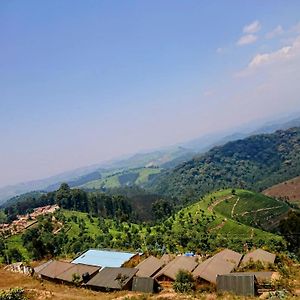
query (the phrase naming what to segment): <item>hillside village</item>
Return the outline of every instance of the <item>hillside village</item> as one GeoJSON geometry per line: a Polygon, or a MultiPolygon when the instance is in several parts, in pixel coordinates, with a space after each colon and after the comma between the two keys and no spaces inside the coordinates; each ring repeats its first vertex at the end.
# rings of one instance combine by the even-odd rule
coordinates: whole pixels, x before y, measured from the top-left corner
{"type": "Polygon", "coordinates": [[[28,228],[34,224],[37,223],[37,217],[42,216],[54,213],[60,207],[57,205],[46,205],[48,206],[38,207],[33,209],[33,212],[25,214],[26,215],[18,215],[16,216],[16,220],[14,220],[10,223],[4,223],[0,224],[0,235],[4,236],[5,237],[9,237],[9,236],[21,233],[28,228]]]}

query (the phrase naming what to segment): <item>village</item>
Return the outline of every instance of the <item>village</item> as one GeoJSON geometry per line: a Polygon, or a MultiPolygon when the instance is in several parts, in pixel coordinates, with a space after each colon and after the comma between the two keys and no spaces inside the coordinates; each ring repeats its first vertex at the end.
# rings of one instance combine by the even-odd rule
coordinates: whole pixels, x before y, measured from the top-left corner
{"type": "Polygon", "coordinates": [[[38,222],[37,218],[40,216],[49,214],[53,213],[60,208],[59,207],[58,205],[46,205],[48,206],[38,207],[33,209],[33,212],[25,214],[26,215],[17,215],[17,219],[13,221],[10,224],[6,223],[0,224],[0,235],[1,235],[6,238],[7,237],[17,234],[21,233],[28,228],[34,224],[38,222]]]}
{"type": "Polygon", "coordinates": [[[90,249],[70,261],[50,260],[32,269],[21,262],[7,266],[6,270],[23,273],[44,280],[60,284],[67,284],[102,292],[110,292],[123,290],[146,293],[158,293],[164,290],[172,290],[180,272],[185,272],[192,275],[196,290],[214,290],[220,293],[227,292],[243,296],[259,296],[266,299],[271,295],[276,295],[276,282],[280,281],[281,277],[280,273],[276,271],[276,255],[262,249],[257,249],[249,252],[244,255],[229,249],[222,250],[209,258],[191,253],[187,253],[179,255],[171,254],[164,254],[160,257],[149,256],[139,253],[124,252],[106,249],[90,249]]]}

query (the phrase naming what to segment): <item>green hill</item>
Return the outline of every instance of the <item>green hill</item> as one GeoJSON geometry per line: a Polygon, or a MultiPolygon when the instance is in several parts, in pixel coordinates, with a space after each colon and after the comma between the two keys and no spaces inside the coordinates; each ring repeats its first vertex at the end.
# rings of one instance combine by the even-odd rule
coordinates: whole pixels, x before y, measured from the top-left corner
{"type": "Polygon", "coordinates": [[[287,214],[290,209],[289,205],[286,203],[258,193],[244,190],[237,190],[233,192],[227,189],[228,194],[222,198],[217,200],[212,204],[213,210],[229,218],[250,226],[263,228],[267,230],[276,227],[280,219],[287,214]]]}
{"type": "Polygon", "coordinates": [[[300,175],[300,127],[290,129],[283,131],[278,131],[272,134],[255,135],[245,139],[227,143],[223,146],[216,147],[204,154],[178,166],[172,170],[164,172],[155,178],[148,187],[156,193],[164,194],[181,198],[194,199],[204,195],[209,192],[217,189],[229,187],[242,188],[258,191],[262,190],[277,183],[300,175]]]}
{"type": "Polygon", "coordinates": [[[104,174],[104,178],[98,180],[94,180],[80,186],[80,188],[91,189],[108,189],[121,187],[128,186],[137,185],[142,186],[149,181],[150,178],[161,172],[161,168],[149,167],[144,167],[142,168],[138,168],[126,170],[116,171],[104,174]]]}
{"type": "MultiPolygon", "coordinates": [[[[248,225],[252,224],[256,225],[248,215],[244,218],[239,218],[234,214],[231,219],[232,208],[239,198],[239,202],[235,207],[237,213],[242,214],[265,206],[274,208],[261,214],[254,214],[254,220],[258,221],[258,216],[261,216],[260,221],[264,218],[269,218],[272,214],[279,215],[286,212],[288,208],[284,202],[280,210],[277,209],[279,202],[269,197],[243,190],[237,190],[233,196],[232,190],[227,189],[209,194],[196,203],[181,210],[164,221],[158,222],[152,226],[148,223],[135,224],[114,219],[99,217],[94,217],[86,213],[66,210],[61,210],[55,214],[56,220],[52,226],[47,225],[47,217],[32,228],[25,231],[27,246],[23,246],[21,234],[7,238],[6,247],[9,251],[14,248],[19,249],[24,257],[28,259],[33,245],[41,247],[47,241],[44,250],[47,254],[50,244],[54,255],[73,255],[88,248],[109,248],[158,252],[166,251],[174,253],[180,251],[210,252],[222,247],[228,247],[242,252],[245,247],[266,247],[273,250],[282,250],[286,246],[282,237],[248,225]],[[52,233],[47,231],[51,227],[52,233]],[[38,230],[31,234],[31,230],[38,230]],[[39,241],[33,241],[36,237],[39,241]]],[[[53,223],[51,216],[48,221],[53,223]]]]}

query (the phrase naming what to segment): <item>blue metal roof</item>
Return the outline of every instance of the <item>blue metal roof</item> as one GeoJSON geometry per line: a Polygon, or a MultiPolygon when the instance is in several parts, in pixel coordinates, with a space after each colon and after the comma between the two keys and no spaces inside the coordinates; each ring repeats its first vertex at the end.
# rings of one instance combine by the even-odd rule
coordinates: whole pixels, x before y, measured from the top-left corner
{"type": "Polygon", "coordinates": [[[94,266],[107,267],[121,267],[125,262],[129,260],[134,256],[136,255],[136,253],[122,252],[113,251],[105,250],[101,250],[91,249],[82,254],[74,260],[73,259],[72,263],[79,264],[86,264],[94,266]]]}

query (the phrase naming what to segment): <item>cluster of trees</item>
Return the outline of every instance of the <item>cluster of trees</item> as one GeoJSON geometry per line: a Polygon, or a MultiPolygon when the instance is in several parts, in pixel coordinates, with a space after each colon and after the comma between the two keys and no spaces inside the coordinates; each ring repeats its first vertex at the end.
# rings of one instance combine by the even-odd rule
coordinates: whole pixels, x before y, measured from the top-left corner
{"type": "Polygon", "coordinates": [[[278,131],[272,134],[268,134],[252,136],[248,138],[227,143],[223,146],[216,147],[204,154],[178,166],[174,169],[158,175],[149,188],[153,191],[159,194],[186,199],[190,201],[201,196],[213,190],[230,187],[235,187],[244,188],[256,191],[260,191],[275,184],[300,175],[300,154],[299,150],[300,136],[300,128],[293,128],[285,131],[278,131]]]}

